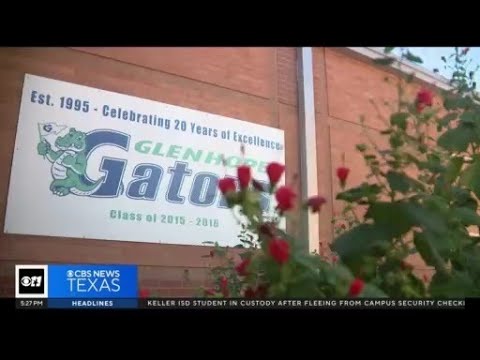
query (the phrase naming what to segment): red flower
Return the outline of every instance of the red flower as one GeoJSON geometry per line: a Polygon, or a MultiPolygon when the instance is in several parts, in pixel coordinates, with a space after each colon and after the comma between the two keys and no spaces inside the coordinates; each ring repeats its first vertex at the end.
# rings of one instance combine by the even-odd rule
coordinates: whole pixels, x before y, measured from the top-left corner
{"type": "Polygon", "coordinates": [[[319,212],[321,210],[321,206],[326,203],[326,199],[324,197],[320,196],[312,196],[314,197],[310,197],[307,201],[307,206],[310,207],[313,213],[319,212]]]}
{"type": "Polygon", "coordinates": [[[338,259],[338,257],[334,255],[332,258],[332,262],[335,263],[337,263],[338,259]]]}
{"type": "Polygon", "coordinates": [[[365,285],[364,281],[358,278],[355,278],[351,284],[349,290],[349,295],[351,296],[355,296],[359,295],[362,291],[365,285]]]}
{"type": "Polygon", "coordinates": [[[224,178],[219,180],[218,185],[219,188],[222,193],[225,194],[229,192],[233,192],[236,191],[235,180],[231,178],[224,178]]]}
{"type": "Polygon", "coordinates": [[[268,243],[269,252],[273,259],[281,265],[287,262],[289,258],[290,254],[290,246],[288,242],[282,239],[278,238],[273,238],[275,239],[270,240],[269,245],[268,243]]]}
{"type": "Polygon", "coordinates": [[[270,181],[270,184],[273,186],[277,184],[285,170],[285,166],[279,163],[275,162],[272,162],[267,165],[266,170],[267,173],[270,181]]]}
{"type": "Polygon", "coordinates": [[[423,277],[424,282],[428,282],[428,278],[427,274],[424,274],[423,277]]]}
{"type": "Polygon", "coordinates": [[[292,209],[294,206],[294,200],[296,196],[296,195],[292,189],[286,186],[279,187],[275,194],[275,197],[278,203],[278,208],[282,211],[286,211],[292,209]]]}
{"type": "Polygon", "coordinates": [[[426,89],[421,89],[417,94],[416,103],[417,101],[417,108],[418,110],[419,106],[423,106],[422,110],[424,106],[432,106],[433,104],[433,94],[430,90],[426,89]]]}
{"type": "Polygon", "coordinates": [[[228,279],[224,276],[223,275],[220,279],[220,290],[222,293],[224,297],[228,297],[229,295],[228,283],[228,279]]]}
{"type": "Polygon", "coordinates": [[[248,274],[248,273],[247,269],[251,262],[251,260],[247,258],[247,259],[242,260],[235,268],[235,269],[240,276],[247,276],[248,274]]]}
{"type": "Polygon", "coordinates": [[[237,173],[241,189],[244,189],[248,187],[251,180],[251,171],[250,167],[245,165],[242,165],[237,168],[237,173]]]}
{"type": "Polygon", "coordinates": [[[349,168],[345,167],[339,167],[337,170],[337,177],[342,181],[346,181],[347,178],[349,174],[350,170],[349,168]]]}
{"type": "Polygon", "coordinates": [[[142,298],[148,298],[150,295],[150,291],[147,289],[140,289],[139,293],[139,297],[142,298]]]}
{"type": "Polygon", "coordinates": [[[346,180],[349,174],[350,170],[349,168],[343,166],[338,168],[337,169],[336,173],[338,178],[340,181],[342,187],[346,186],[345,185],[346,180]]]}

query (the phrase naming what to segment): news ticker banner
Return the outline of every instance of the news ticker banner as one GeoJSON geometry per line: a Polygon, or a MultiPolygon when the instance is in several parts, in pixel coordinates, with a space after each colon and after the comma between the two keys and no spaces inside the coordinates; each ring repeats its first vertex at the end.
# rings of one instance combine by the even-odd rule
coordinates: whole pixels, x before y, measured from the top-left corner
{"type": "MultiPolygon", "coordinates": [[[[266,165],[273,161],[285,163],[284,130],[254,123],[249,119],[238,119],[34,75],[25,74],[11,172],[4,229],[5,233],[190,245],[203,245],[204,240],[215,241],[224,246],[234,246],[240,243],[237,236],[241,229],[217,186],[218,180],[226,176],[236,179],[236,167],[244,162],[250,166],[254,177],[266,187],[268,183],[266,165]],[[240,151],[243,143],[245,150],[244,154],[240,151]]],[[[259,202],[266,216],[274,214],[276,200],[264,193],[259,202]]]]}
{"type": "Polygon", "coordinates": [[[62,308],[71,309],[224,309],[465,309],[465,299],[420,299],[416,300],[398,299],[265,299],[226,299],[176,298],[142,299],[138,298],[138,265],[58,265],[16,265],[15,285],[16,289],[16,308],[28,309],[62,308]]]}

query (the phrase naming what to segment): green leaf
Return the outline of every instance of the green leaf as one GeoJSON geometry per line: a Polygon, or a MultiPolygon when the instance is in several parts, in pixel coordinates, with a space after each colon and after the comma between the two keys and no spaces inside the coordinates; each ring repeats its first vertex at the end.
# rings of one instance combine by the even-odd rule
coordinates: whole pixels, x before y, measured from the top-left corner
{"type": "Polygon", "coordinates": [[[398,112],[400,113],[395,113],[391,115],[390,120],[390,122],[392,126],[396,126],[401,129],[404,130],[406,130],[407,126],[407,120],[409,116],[409,114],[404,112],[398,112]]]}
{"type": "Polygon", "coordinates": [[[411,188],[418,190],[425,190],[424,185],[420,182],[407,176],[406,174],[400,173],[393,171],[389,171],[386,176],[388,183],[393,191],[398,191],[404,194],[411,188]]]}
{"type": "Polygon", "coordinates": [[[387,53],[391,53],[395,48],[396,47],[385,47],[384,49],[384,53],[389,54],[387,53]]]}
{"type": "Polygon", "coordinates": [[[443,126],[447,126],[449,123],[457,118],[458,114],[454,112],[453,112],[446,115],[441,119],[438,122],[439,125],[443,126]]]}
{"type": "Polygon", "coordinates": [[[409,189],[410,188],[410,184],[409,180],[406,175],[392,171],[389,171],[386,176],[388,182],[390,187],[393,191],[398,191],[402,193],[406,193],[409,189]]]}
{"type": "Polygon", "coordinates": [[[462,188],[461,188],[456,187],[452,188],[452,196],[454,200],[454,206],[465,207],[472,208],[470,209],[477,210],[478,205],[476,200],[471,196],[470,191],[470,190],[462,188]]]}
{"type": "Polygon", "coordinates": [[[410,61],[415,62],[420,64],[423,63],[423,60],[419,57],[415,55],[408,50],[406,54],[405,53],[405,58],[410,61]]]}
{"type": "Polygon", "coordinates": [[[378,58],[373,60],[374,63],[378,65],[384,66],[388,66],[394,63],[395,62],[395,58],[385,57],[387,58],[378,58]]]}
{"type": "Polygon", "coordinates": [[[432,280],[430,290],[432,297],[459,298],[474,296],[478,296],[478,292],[477,287],[473,281],[468,275],[467,273],[459,272],[454,272],[451,277],[439,276],[435,275],[432,280]]]}
{"type": "Polygon", "coordinates": [[[392,147],[395,148],[402,146],[404,143],[404,141],[398,133],[393,133],[390,137],[389,142],[392,147]]]}
{"type": "Polygon", "coordinates": [[[358,151],[363,152],[367,149],[367,146],[364,144],[357,144],[356,147],[358,151]]]}
{"type": "Polygon", "coordinates": [[[372,254],[378,247],[383,247],[388,246],[389,240],[391,239],[381,226],[379,226],[368,224],[361,224],[351,230],[340,235],[333,243],[331,247],[341,258],[345,263],[352,261],[360,257],[372,254]]]}
{"type": "Polygon", "coordinates": [[[464,161],[463,157],[455,157],[450,159],[446,169],[445,175],[445,181],[448,183],[452,183],[458,176],[463,165],[464,161]]]}
{"type": "Polygon", "coordinates": [[[467,226],[474,225],[480,226],[480,216],[473,210],[469,208],[465,207],[460,207],[462,208],[455,208],[453,211],[455,215],[456,216],[461,220],[463,224],[467,226]]]}
{"type": "Polygon", "coordinates": [[[382,291],[382,290],[375,286],[369,283],[366,283],[362,292],[358,297],[361,298],[388,298],[389,296],[382,291]]]}
{"type": "Polygon", "coordinates": [[[477,197],[480,197],[480,156],[475,154],[473,162],[460,176],[460,184],[465,186],[474,192],[477,197]]]}
{"type": "Polygon", "coordinates": [[[406,203],[402,205],[405,207],[405,215],[408,217],[409,221],[416,225],[420,226],[436,234],[445,234],[448,230],[444,216],[442,216],[439,210],[431,209],[424,206],[419,205],[412,203],[406,203]]]}
{"type": "Polygon", "coordinates": [[[462,123],[474,125],[473,124],[479,123],[479,118],[478,113],[477,113],[473,111],[466,111],[462,113],[460,117],[460,120],[462,123]]]}
{"type": "Polygon", "coordinates": [[[366,183],[364,183],[358,187],[350,189],[341,193],[337,194],[336,199],[338,200],[342,200],[350,202],[354,202],[359,200],[363,198],[373,198],[380,193],[381,187],[375,184],[371,185],[366,183]]]}
{"type": "Polygon", "coordinates": [[[415,247],[420,255],[427,265],[431,266],[435,266],[435,257],[438,257],[438,255],[431,245],[428,240],[423,233],[415,232],[414,237],[414,241],[415,247]]]}
{"type": "Polygon", "coordinates": [[[441,173],[445,171],[445,169],[442,165],[442,163],[439,157],[435,154],[428,154],[427,157],[427,162],[422,162],[418,163],[419,168],[422,169],[427,169],[435,173],[441,173]]]}
{"type": "Polygon", "coordinates": [[[464,124],[460,124],[459,126],[453,129],[450,129],[440,136],[438,140],[438,145],[450,151],[458,151],[460,152],[465,151],[470,143],[476,141],[476,136],[471,127],[464,124]]]}
{"type": "Polygon", "coordinates": [[[449,250],[448,244],[446,244],[438,239],[436,235],[433,235],[431,232],[425,231],[423,233],[415,232],[414,237],[414,243],[416,248],[423,259],[427,265],[434,266],[438,270],[445,269],[445,264],[439,253],[438,247],[443,251],[446,247],[449,250]]]}
{"type": "Polygon", "coordinates": [[[410,218],[406,216],[404,204],[396,202],[392,203],[386,202],[376,202],[370,206],[365,216],[366,218],[370,218],[374,220],[375,224],[382,228],[383,233],[388,234],[389,238],[397,237],[409,231],[413,223],[410,218]],[[391,220],[395,218],[395,222],[391,220]]]}

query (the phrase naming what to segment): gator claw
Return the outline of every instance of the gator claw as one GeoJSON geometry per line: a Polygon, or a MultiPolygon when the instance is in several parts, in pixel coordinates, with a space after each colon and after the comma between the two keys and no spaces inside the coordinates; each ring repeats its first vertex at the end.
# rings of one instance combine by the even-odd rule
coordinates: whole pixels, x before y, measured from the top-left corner
{"type": "Polygon", "coordinates": [[[54,187],[52,191],[53,193],[54,194],[60,196],[64,196],[68,195],[69,191],[67,188],[63,187],[54,187]]]}

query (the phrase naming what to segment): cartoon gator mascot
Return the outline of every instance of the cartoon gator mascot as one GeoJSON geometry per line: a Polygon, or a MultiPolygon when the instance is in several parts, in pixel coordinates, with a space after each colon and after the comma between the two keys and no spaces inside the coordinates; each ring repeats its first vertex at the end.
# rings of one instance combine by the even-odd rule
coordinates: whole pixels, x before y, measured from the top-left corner
{"type": "Polygon", "coordinates": [[[55,194],[59,196],[65,196],[71,193],[80,196],[87,196],[92,194],[98,190],[104,179],[103,177],[93,184],[87,185],[82,179],[86,174],[87,159],[85,155],[86,141],[86,134],[71,127],[69,131],[65,136],[58,136],[55,141],[55,145],[59,151],[52,150],[51,145],[43,138],[37,146],[38,154],[46,157],[52,164],[51,170],[53,181],[50,186],[50,190],[55,194]]]}

